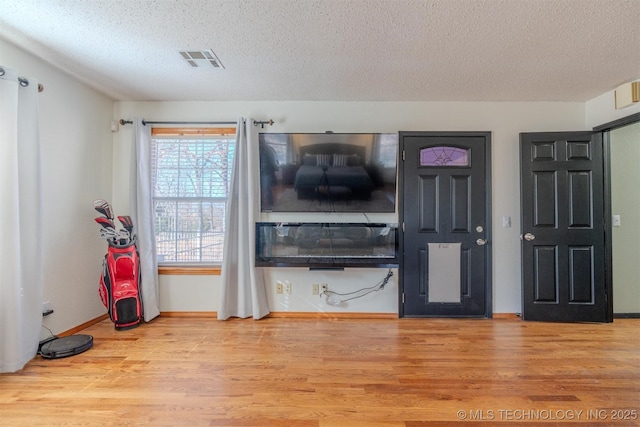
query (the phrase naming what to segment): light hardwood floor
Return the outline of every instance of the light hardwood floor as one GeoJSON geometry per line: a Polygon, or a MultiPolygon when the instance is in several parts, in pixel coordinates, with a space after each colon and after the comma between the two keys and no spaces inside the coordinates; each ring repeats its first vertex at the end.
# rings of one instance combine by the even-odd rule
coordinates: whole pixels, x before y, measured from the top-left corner
{"type": "Polygon", "coordinates": [[[640,426],[640,319],[617,319],[611,324],[561,324],[526,322],[516,319],[311,319],[277,318],[220,321],[210,318],[160,318],[129,331],[116,331],[108,319],[79,332],[94,336],[94,347],[81,355],[51,361],[37,357],[19,373],[0,375],[0,426],[104,425],[133,426],[349,426],[447,426],[464,418],[471,426],[510,425],[521,427],[543,418],[549,425],[640,426]]]}

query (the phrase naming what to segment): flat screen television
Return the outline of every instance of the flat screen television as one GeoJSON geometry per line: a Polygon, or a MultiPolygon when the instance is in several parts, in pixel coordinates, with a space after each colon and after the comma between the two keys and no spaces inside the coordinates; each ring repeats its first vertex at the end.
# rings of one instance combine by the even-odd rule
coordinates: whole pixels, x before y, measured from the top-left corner
{"type": "Polygon", "coordinates": [[[398,141],[398,133],[260,133],[259,138],[261,211],[266,212],[362,212],[367,213],[396,212],[396,188],[398,141]]]}

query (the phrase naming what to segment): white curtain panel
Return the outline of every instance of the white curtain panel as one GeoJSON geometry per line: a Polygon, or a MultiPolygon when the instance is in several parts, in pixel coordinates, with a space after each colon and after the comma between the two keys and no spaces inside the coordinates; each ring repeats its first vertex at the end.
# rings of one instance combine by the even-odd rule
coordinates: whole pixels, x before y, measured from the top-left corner
{"type": "Polygon", "coordinates": [[[42,326],[42,297],[43,291],[40,156],[38,113],[38,82],[31,78],[20,81],[16,70],[0,66],[0,224],[4,225],[0,244],[0,372],[14,372],[19,370],[36,355],[42,326]]]}
{"type": "Polygon", "coordinates": [[[130,178],[130,215],[134,225],[134,231],[137,235],[137,247],[139,252],[141,269],[139,286],[141,291],[144,314],[144,320],[148,322],[159,315],[159,292],[155,238],[151,180],[151,144],[150,127],[143,125],[142,119],[133,118],[134,135],[132,147],[130,178]]]}
{"type": "Polygon", "coordinates": [[[258,133],[252,119],[239,118],[237,125],[235,153],[229,198],[228,197],[225,227],[224,251],[222,267],[222,282],[219,305],[217,313],[218,319],[225,320],[231,317],[247,318],[252,317],[256,320],[266,316],[269,312],[262,269],[255,267],[255,223],[258,216],[259,178],[258,133]]]}

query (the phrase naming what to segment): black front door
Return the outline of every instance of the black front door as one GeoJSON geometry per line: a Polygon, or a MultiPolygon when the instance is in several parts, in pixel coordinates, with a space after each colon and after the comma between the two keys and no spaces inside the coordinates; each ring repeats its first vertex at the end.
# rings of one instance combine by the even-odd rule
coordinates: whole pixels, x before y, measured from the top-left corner
{"type": "Polygon", "coordinates": [[[586,132],[555,132],[551,133],[523,133],[520,137],[521,179],[522,283],[522,319],[527,320],[558,321],[584,321],[603,322],[610,321],[607,309],[605,274],[604,167],[602,138],[600,133],[586,132]]]}
{"type": "Polygon", "coordinates": [[[400,238],[400,317],[487,317],[491,315],[490,294],[490,167],[490,132],[400,132],[401,169],[400,238]]]}

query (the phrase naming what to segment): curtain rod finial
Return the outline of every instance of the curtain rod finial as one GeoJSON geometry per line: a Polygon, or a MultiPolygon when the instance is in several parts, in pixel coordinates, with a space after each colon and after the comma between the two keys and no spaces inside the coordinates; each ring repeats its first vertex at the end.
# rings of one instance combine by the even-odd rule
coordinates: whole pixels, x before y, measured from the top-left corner
{"type": "Polygon", "coordinates": [[[253,122],[254,126],[260,125],[263,130],[265,125],[265,124],[272,125],[275,123],[271,118],[269,121],[258,121],[254,120],[253,122]]]}

